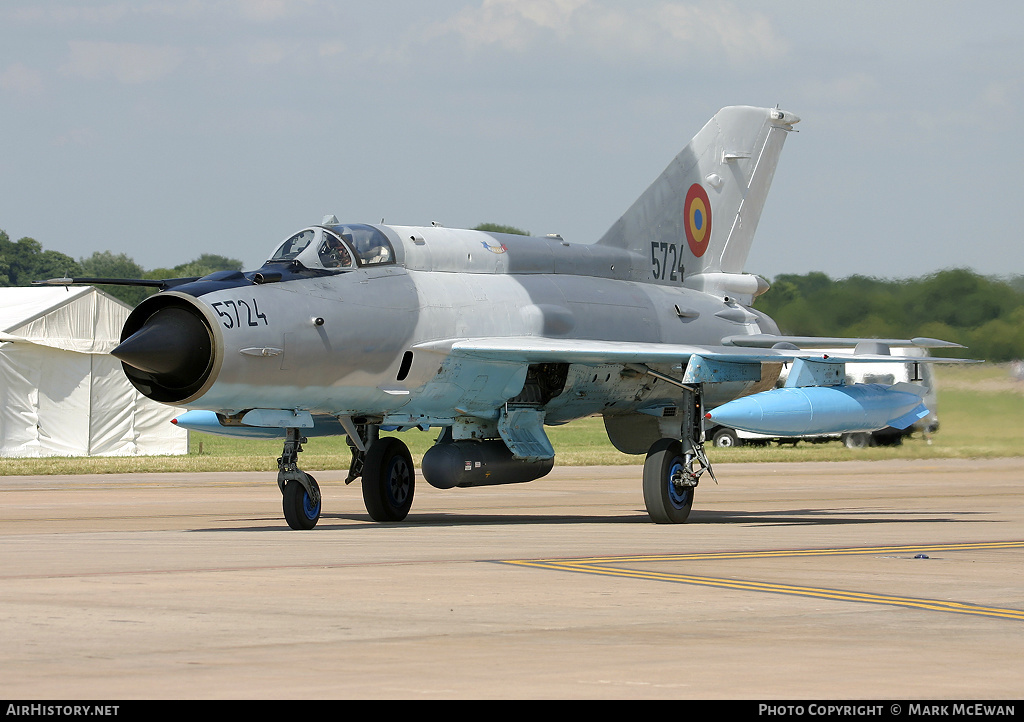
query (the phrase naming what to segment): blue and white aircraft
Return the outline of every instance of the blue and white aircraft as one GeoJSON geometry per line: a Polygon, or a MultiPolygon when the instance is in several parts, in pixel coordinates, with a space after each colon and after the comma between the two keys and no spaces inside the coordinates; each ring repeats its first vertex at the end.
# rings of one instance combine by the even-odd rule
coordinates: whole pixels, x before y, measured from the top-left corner
{"type": "MultiPolygon", "coordinates": [[[[415,474],[411,454],[399,437],[379,435],[380,427],[440,429],[436,443],[423,458],[421,476],[437,488],[530,482],[550,472],[555,454],[544,427],[600,413],[612,445],[627,454],[646,454],[642,485],[647,509],[655,523],[685,522],[701,475],[712,470],[704,451],[705,419],[776,435],[869,430],[889,425],[908,425],[927,412],[914,389],[844,385],[844,363],[861,361],[923,361],[890,355],[887,346],[954,347],[933,339],[864,340],[781,336],[776,323],[750,305],[769,285],[743,269],[784,141],[799,118],[781,110],[730,106],[718,112],[613,226],[595,243],[426,226],[342,223],[332,216],[285,239],[260,269],[159,282],[162,291],[140,303],[127,320],[116,355],[137,390],[156,401],[192,410],[177,419],[182,426],[228,434],[285,436],[278,476],[286,521],[294,529],[311,529],[321,516],[321,494],[317,482],[296,464],[302,444],[315,435],[345,433],[353,453],[348,482],[360,477],[366,510],[377,521],[404,520],[414,500],[415,474]],[[774,389],[784,363],[793,363],[785,389],[774,389]],[[813,348],[850,347],[850,354],[828,357],[813,348]]],[[[96,282],[100,279],[56,279],[50,283],[96,282]]]]}

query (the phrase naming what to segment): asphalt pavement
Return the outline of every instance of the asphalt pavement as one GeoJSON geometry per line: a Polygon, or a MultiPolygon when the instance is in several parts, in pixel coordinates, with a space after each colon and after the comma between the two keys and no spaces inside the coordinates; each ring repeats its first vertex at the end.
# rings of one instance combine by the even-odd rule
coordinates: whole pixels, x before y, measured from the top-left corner
{"type": "Polygon", "coordinates": [[[0,685],[7,699],[298,699],[337,698],[1018,699],[1024,696],[1024,458],[1010,459],[719,465],[700,485],[688,524],[653,525],[644,512],[639,467],[557,467],[549,477],[523,485],[439,491],[418,480],[413,511],[403,524],[372,523],[363,508],[359,485],[344,486],[344,471],[315,473],[324,495],[324,515],[314,531],[288,530],[274,473],[229,473],[0,477],[0,685]]]}

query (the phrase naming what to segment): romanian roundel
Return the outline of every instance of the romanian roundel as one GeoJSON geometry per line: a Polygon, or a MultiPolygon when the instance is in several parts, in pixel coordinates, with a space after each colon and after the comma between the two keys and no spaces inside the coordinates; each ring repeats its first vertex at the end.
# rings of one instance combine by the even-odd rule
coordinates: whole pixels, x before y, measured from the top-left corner
{"type": "Polygon", "coordinates": [[[700,184],[694,183],[689,189],[685,198],[684,211],[684,228],[689,247],[694,256],[701,257],[707,250],[711,232],[712,217],[710,200],[706,192],[700,184]]]}

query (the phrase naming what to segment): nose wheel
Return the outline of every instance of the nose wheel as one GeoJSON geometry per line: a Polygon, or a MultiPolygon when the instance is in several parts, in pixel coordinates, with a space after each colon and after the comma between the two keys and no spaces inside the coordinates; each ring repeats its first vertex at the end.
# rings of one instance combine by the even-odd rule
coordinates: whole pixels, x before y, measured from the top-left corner
{"type": "Polygon", "coordinates": [[[285,518],[290,528],[298,530],[308,530],[314,528],[320,518],[321,508],[321,499],[318,485],[315,479],[310,475],[303,472],[306,481],[305,485],[297,480],[290,480],[285,483],[283,494],[283,510],[285,518]]]}
{"type": "Polygon", "coordinates": [[[316,526],[321,514],[321,496],[318,484],[311,475],[300,470],[297,465],[298,454],[302,451],[301,445],[307,441],[296,428],[288,428],[282,456],[278,458],[278,484],[283,496],[283,511],[285,519],[291,529],[300,530],[309,530],[316,526]]]}

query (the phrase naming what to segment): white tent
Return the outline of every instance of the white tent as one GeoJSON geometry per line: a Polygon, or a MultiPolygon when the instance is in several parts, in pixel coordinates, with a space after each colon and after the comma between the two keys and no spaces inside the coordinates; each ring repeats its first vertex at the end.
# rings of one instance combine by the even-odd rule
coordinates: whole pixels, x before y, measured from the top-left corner
{"type": "Polygon", "coordinates": [[[187,432],[168,423],[179,411],[147,399],[137,392],[125,377],[119,361],[108,354],[118,343],[121,329],[131,309],[126,304],[92,287],[0,287],[0,457],[164,455],[187,453],[187,432]]]}

